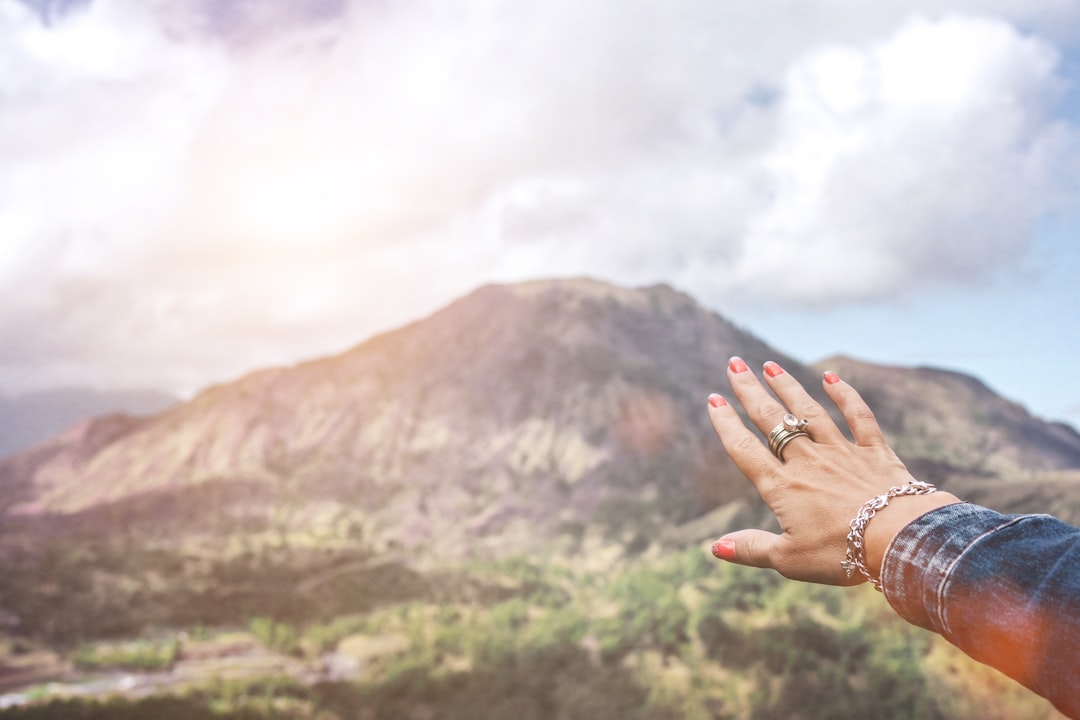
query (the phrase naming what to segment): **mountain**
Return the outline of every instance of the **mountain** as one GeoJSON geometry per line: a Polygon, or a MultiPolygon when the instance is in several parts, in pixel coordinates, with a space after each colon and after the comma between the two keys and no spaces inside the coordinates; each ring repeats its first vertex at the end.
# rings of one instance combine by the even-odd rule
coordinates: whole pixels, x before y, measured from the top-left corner
{"type": "MultiPolygon", "coordinates": [[[[432,543],[477,549],[486,543],[555,535],[563,528],[636,518],[645,533],[688,520],[724,502],[746,496],[747,484],[721,450],[703,411],[707,392],[726,389],[725,359],[739,353],[754,367],[774,358],[821,399],[819,372],[783,355],[667,285],[631,290],[583,279],[483,287],[425,320],[375,338],[339,356],[259,372],[204,392],[189,402],[148,418],[111,416],[89,420],[35,449],[0,463],[4,507],[23,515],[87,513],[109,507],[134,524],[176,522],[169,514],[192,493],[217,492],[217,524],[260,523],[274,513],[277,532],[360,533],[376,546],[435,551],[432,543]],[[160,506],[162,518],[145,509],[160,506]]],[[[1080,435],[1067,426],[1040,421],[969,376],[937,370],[888,368],[836,357],[826,362],[863,391],[901,457],[937,480],[957,474],[997,477],[1080,467],[1080,435]]]]}
{"type": "Polygon", "coordinates": [[[116,413],[147,415],[156,413],[176,404],[178,399],[167,394],[154,391],[102,391],[80,388],[63,388],[53,390],[9,396],[0,396],[0,458],[29,448],[54,436],[66,429],[87,418],[116,413]]]}
{"type": "Polygon", "coordinates": [[[876,365],[842,357],[833,357],[815,364],[818,369],[832,368],[854,384],[872,407],[890,443],[916,476],[938,483],[964,499],[1007,512],[1048,512],[1071,522],[1080,523],[1080,433],[1065,423],[1041,421],[1019,404],[1000,397],[978,379],[961,373],[926,367],[905,368],[876,365]]]}
{"type": "Polygon", "coordinates": [[[725,360],[736,350],[754,364],[775,358],[813,389],[820,385],[812,372],[666,285],[630,291],[586,279],[484,287],[423,321],[373,339],[337,357],[254,373],[233,383],[209,389],[187,403],[148,419],[102,418],[82,424],[42,446],[0,464],[4,503],[18,514],[91,514],[110,508],[127,522],[167,526],[190,493],[218,492],[215,510],[198,518],[209,531],[238,523],[257,524],[274,514],[277,531],[361,535],[374,545],[435,552],[504,547],[512,534],[516,545],[596,522],[626,525],[630,516],[642,521],[637,531],[647,533],[748,493],[748,486],[721,451],[703,412],[706,395],[725,383],[725,360]],[[146,508],[162,508],[160,518],[146,508]]]}
{"type": "Polygon", "coordinates": [[[875,413],[891,445],[902,458],[916,458],[935,463],[941,468],[990,476],[1022,475],[1034,471],[1060,470],[1080,467],[1080,436],[1074,428],[1062,423],[1049,423],[1034,417],[1019,404],[1000,397],[978,379],[961,373],[925,367],[903,368],[870,364],[844,357],[833,357],[814,364],[819,369],[833,369],[858,388],[875,413]]]}
{"type": "MultiPolygon", "coordinates": [[[[438,579],[443,568],[467,561],[533,552],[600,558],[699,541],[733,527],[767,523],[769,515],[715,438],[704,409],[709,391],[726,391],[725,361],[738,353],[754,368],[775,359],[823,402],[819,371],[782,354],[667,285],[628,290],[589,279],[484,286],[424,320],[374,338],[338,356],[253,373],[150,417],[110,416],[89,420],[34,448],[0,462],[0,570],[10,582],[0,589],[0,607],[48,636],[115,631],[147,624],[210,622],[253,616],[345,612],[389,594],[399,598],[415,592],[481,592],[438,579]]],[[[918,474],[966,488],[1006,510],[1047,499],[1066,516],[1076,515],[1080,436],[1065,426],[1043,423],[966,376],[934,370],[883,368],[837,357],[832,366],[865,393],[903,457],[918,474]]]]}

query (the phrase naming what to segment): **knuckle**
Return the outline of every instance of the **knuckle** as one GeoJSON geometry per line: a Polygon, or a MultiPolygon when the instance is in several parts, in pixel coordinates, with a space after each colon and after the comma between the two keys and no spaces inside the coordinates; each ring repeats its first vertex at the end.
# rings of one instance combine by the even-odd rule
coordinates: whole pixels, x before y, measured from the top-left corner
{"type": "Polygon", "coordinates": [[[760,446],[760,442],[753,436],[749,434],[742,434],[732,442],[731,449],[741,454],[753,452],[760,446]]]}
{"type": "Polygon", "coordinates": [[[775,403],[763,401],[754,406],[755,417],[765,418],[766,419],[775,416],[777,413],[777,409],[775,403]]]}
{"type": "Polygon", "coordinates": [[[745,558],[748,563],[758,567],[771,567],[771,562],[768,556],[768,551],[763,551],[759,546],[759,538],[755,536],[751,536],[747,538],[745,545],[745,558]]]}
{"type": "Polygon", "coordinates": [[[818,453],[807,453],[805,456],[800,458],[800,478],[819,476],[824,474],[831,475],[834,468],[832,462],[818,453]]]}
{"type": "Polygon", "coordinates": [[[859,422],[870,423],[876,423],[876,418],[872,410],[867,405],[860,405],[851,409],[849,416],[851,420],[859,422]]]}
{"type": "Polygon", "coordinates": [[[742,540],[742,547],[743,559],[748,561],[756,557],[757,541],[753,535],[749,535],[742,540]]]}
{"type": "Polygon", "coordinates": [[[767,559],[768,565],[785,577],[790,579],[794,579],[792,574],[797,567],[797,563],[792,564],[790,554],[778,543],[770,549],[767,559]]]}

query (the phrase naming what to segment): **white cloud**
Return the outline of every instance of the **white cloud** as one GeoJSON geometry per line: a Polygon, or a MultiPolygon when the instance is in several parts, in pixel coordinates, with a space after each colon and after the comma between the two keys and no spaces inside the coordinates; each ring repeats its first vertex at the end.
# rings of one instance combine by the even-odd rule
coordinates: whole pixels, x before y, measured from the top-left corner
{"type": "Polygon", "coordinates": [[[0,383],[32,375],[38,383],[159,384],[188,389],[257,366],[336,350],[435,307],[481,281],[558,274],[590,274],[625,282],[668,280],[718,302],[782,300],[825,305],[891,297],[925,283],[982,282],[1027,249],[1031,225],[1057,200],[1051,188],[1074,179],[1056,159],[1074,144],[1074,130],[1053,115],[1063,85],[1058,58],[1079,15],[1075,3],[957,2],[912,18],[907,3],[880,3],[854,16],[848,4],[763,3],[746,7],[692,0],[665,3],[586,0],[316,4],[299,14],[294,3],[263,3],[257,12],[228,15],[214,2],[158,3],[98,0],[43,25],[22,4],[0,0],[0,291],[19,299],[0,308],[0,336],[20,338],[0,353],[0,383]]]}
{"type": "Polygon", "coordinates": [[[1026,252],[1036,220],[1058,201],[1052,158],[1072,155],[1076,134],[1048,112],[1060,88],[1054,73],[1058,58],[1053,48],[992,19],[951,18],[938,22],[912,20],[884,43],[865,47],[839,46],[820,48],[794,62],[785,78],[777,134],[761,161],[776,195],[771,207],[751,220],[738,275],[749,286],[766,283],[779,299],[823,303],[894,296],[907,288],[982,282],[1026,252]]]}

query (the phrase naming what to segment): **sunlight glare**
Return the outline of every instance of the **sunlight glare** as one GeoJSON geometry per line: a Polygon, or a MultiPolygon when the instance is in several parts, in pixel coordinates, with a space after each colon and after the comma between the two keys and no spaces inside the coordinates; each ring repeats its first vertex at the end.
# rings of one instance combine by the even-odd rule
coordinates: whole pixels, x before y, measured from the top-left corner
{"type": "Polygon", "coordinates": [[[344,213],[335,197],[316,184],[275,176],[266,176],[261,178],[253,178],[238,190],[231,213],[240,230],[245,234],[276,245],[324,241],[341,227],[344,213]]]}

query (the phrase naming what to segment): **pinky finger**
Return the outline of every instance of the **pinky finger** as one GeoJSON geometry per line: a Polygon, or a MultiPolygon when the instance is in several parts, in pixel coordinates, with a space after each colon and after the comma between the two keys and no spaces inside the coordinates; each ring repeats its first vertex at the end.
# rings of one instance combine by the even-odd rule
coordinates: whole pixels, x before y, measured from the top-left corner
{"type": "Polygon", "coordinates": [[[887,443],[872,411],[855,389],[841,379],[833,371],[826,371],[823,376],[823,383],[825,391],[841,412],[849,426],[857,444],[861,446],[873,446],[887,443]]]}

